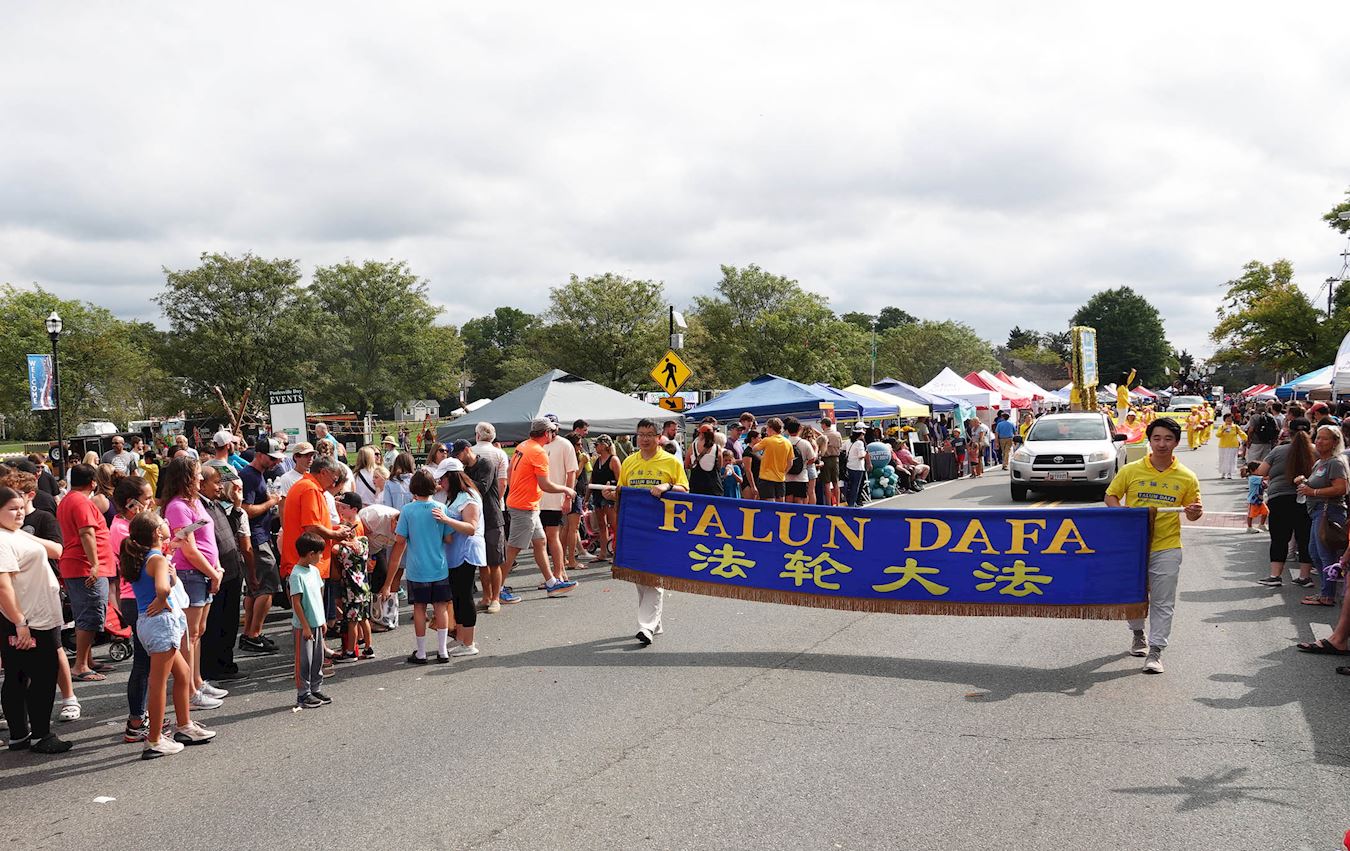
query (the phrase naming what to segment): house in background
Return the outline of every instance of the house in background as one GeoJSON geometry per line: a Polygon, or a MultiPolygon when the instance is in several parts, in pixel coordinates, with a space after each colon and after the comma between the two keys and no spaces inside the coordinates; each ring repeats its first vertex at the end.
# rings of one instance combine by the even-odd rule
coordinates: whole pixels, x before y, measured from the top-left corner
{"type": "Polygon", "coordinates": [[[399,422],[423,422],[428,416],[433,420],[440,420],[440,403],[435,400],[414,400],[400,403],[395,406],[394,413],[395,420],[399,422]]]}

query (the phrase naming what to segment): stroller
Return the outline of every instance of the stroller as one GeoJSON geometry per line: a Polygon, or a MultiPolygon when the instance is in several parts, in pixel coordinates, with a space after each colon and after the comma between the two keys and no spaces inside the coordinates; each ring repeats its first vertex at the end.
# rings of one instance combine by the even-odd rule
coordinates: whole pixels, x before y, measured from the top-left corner
{"type": "MultiPolygon", "coordinates": [[[[132,634],[131,627],[122,621],[117,598],[110,596],[106,608],[103,628],[95,637],[94,646],[108,644],[108,658],[115,662],[125,661],[133,655],[132,634]]],[[[76,646],[73,612],[63,586],[60,593],[64,623],[61,633],[61,642],[68,654],[74,654],[76,646]]]]}

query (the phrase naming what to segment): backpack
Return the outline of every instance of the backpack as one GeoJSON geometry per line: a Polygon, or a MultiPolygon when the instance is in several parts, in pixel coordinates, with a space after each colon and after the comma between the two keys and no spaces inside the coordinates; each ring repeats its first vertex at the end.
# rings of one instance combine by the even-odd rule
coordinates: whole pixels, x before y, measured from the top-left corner
{"type": "Polygon", "coordinates": [[[1260,414],[1254,427],[1253,434],[1254,438],[1251,442],[1266,444],[1274,444],[1279,437],[1279,430],[1273,418],[1266,414],[1260,414]]]}
{"type": "Polygon", "coordinates": [[[793,455],[793,459],[787,471],[787,475],[797,475],[803,472],[805,465],[805,459],[800,447],[800,442],[801,438],[797,438],[792,441],[793,455]]]}

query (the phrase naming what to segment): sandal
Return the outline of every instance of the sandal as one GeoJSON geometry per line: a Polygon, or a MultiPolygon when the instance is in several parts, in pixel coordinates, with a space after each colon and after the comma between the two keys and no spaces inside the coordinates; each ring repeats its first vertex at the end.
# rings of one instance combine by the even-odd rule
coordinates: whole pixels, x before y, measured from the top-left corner
{"type": "Polygon", "coordinates": [[[77,674],[72,673],[72,680],[76,682],[96,682],[103,681],[107,679],[103,674],[91,669],[91,670],[77,674]]]}
{"type": "Polygon", "coordinates": [[[1342,650],[1334,646],[1328,639],[1324,638],[1316,642],[1305,642],[1296,644],[1296,648],[1301,652],[1317,655],[1327,655],[1350,656],[1350,650],[1342,650]]]}
{"type": "Polygon", "coordinates": [[[80,719],[82,712],[80,704],[77,701],[72,703],[63,703],[57,719],[64,722],[72,722],[80,719]]]}
{"type": "Polygon", "coordinates": [[[1327,607],[1335,606],[1334,599],[1321,596],[1310,596],[1302,599],[1301,602],[1303,605],[1327,607]]]}
{"type": "Polygon", "coordinates": [[[90,668],[94,671],[101,673],[106,673],[114,670],[114,666],[108,663],[94,661],[90,663],[90,668]]]}

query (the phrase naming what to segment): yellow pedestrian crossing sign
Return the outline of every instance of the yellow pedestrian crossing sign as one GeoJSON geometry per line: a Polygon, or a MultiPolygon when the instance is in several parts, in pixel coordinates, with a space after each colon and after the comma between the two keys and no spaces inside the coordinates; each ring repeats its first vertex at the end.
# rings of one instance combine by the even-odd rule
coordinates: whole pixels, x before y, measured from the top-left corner
{"type": "Polygon", "coordinates": [[[668,396],[673,395],[688,381],[692,374],[691,370],[678,356],[673,350],[668,350],[653,368],[649,374],[668,396]]]}

